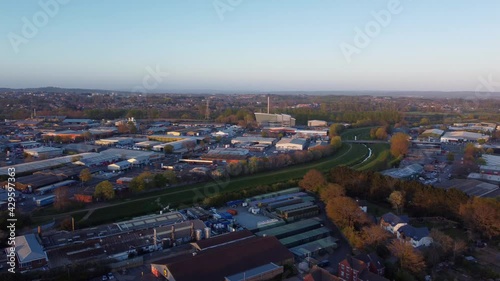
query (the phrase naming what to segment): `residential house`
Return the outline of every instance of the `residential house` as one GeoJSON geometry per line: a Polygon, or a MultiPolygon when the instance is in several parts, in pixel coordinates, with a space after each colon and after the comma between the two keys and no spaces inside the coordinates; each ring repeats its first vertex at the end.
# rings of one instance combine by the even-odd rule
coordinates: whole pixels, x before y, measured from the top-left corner
{"type": "Polygon", "coordinates": [[[397,234],[398,239],[404,240],[409,242],[414,247],[428,246],[432,244],[433,240],[430,236],[429,228],[423,227],[417,228],[410,225],[405,225],[398,229],[397,234]]]}
{"type": "Polygon", "coordinates": [[[394,214],[390,212],[383,215],[380,220],[380,226],[386,230],[394,234],[396,234],[399,228],[403,226],[408,224],[409,220],[410,219],[406,216],[402,215],[403,216],[398,216],[394,214]]]}
{"type": "MultiPolygon", "coordinates": [[[[370,271],[369,265],[362,260],[354,257],[349,256],[345,259],[339,263],[338,273],[338,277],[343,281],[389,281],[384,277],[370,271]]],[[[371,259],[369,263],[372,263],[371,259]]]]}

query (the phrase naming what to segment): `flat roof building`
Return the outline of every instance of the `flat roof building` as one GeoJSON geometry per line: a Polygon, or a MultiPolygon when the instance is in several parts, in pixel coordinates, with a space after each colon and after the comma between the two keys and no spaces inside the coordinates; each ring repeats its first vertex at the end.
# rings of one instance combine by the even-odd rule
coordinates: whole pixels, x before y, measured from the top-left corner
{"type": "Polygon", "coordinates": [[[127,145],[132,145],[135,143],[134,142],[133,138],[125,137],[116,137],[112,138],[109,138],[97,140],[95,142],[96,145],[106,146],[127,145]]]}
{"type": "Polygon", "coordinates": [[[322,251],[326,251],[328,250],[337,248],[338,239],[329,236],[324,238],[294,247],[289,250],[298,258],[301,259],[307,257],[311,257],[321,253],[322,251]]]}
{"type": "Polygon", "coordinates": [[[304,150],[306,143],[306,139],[296,138],[283,138],[277,143],[276,144],[276,149],[278,150],[282,150],[286,151],[291,150],[304,150]]]}
{"type": "Polygon", "coordinates": [[[265,144],[268,145],[273,145],[276,143],[277,139],[275,138],[270,138],[255,136],[245,136],[247,137],[241,136],[243,137],[237,137],[231,140],[232,145],[233,144],[244,143],[265,144]]]}
{"type": "Polygon", "coordinates": [[[487,141],[491,138],[487,135],[464,131],[449,131],[451,132],[447,132],[440,138],[441,142],[476,142],[481,139],[487,141]]]}
{"type": "Polygon", "coordinates": [[[325,127],[327,126],[327,122],[322,120],[308,120],[308,127],[325,127]]]}
{"type": "Polygon", "coordinates": [[[158,277],[162,277],[170,281],[184,281],[203,280],[212,281],[225,280],[225,277],[231,276],[248,271],[267,264],[272,263],[281,266],[288,264],[292,264],[294,259],[292,254],[274,237],[252,237],[202,251],[192,254],[181,255],[152,263],[151,268],[153,274],[158,277]]]}
{"type": "Polygon", "coordinates": [[[24,154],[25,153],[32,156],[36,158],[48,158],[62,155],[63,150],[61,148],[51,147],[47,147],[41,146],[43,147],[38,147],[27,149],[24,150],[24,154]]]}
{"type": "Polygon", "coordinates": [[[255,117],[258,124],[262,126],[277,127],[291,127],[295,126],[296,119],[289,115],[285,114],[279,114],[259,113],[255,113],[255,117]]]}

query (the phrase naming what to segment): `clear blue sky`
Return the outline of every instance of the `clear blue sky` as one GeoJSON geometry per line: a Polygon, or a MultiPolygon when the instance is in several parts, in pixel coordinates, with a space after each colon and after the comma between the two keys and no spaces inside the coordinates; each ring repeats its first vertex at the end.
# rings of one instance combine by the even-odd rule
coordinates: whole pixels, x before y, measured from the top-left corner
{"type": "MultiPolygon", "coordinates": [[[[500,81],[500,0],[473,1],[453,0],[399,0],[403,9],[399,14],[393,14],[390,23],[363,48],[347,62],[339,46],[344,42],[354,46],[355,27],[362,29],[373,20],[372,11],[386,10],[390,0],[302,0],[243,0],[220,18],[212,0],[150,0],[146,1],[110,0],[73,0],[59,7],[59,11],[26,42],[19,44],[17,54],[11,44],[11,35],[22,36],[23,16],[33,23],[33,16],[43,11],[38,1],[0,1],[0,87],[28,87],[49,86],[129,90],[142,84],[148,66],[170,73],[152,91],[179,89],[261,90],[411,90],[474,91],[480,76],[492,75],[495,81],[500,81]]],[[[226,4],[232,0],[217,0],[226,4]]]]}

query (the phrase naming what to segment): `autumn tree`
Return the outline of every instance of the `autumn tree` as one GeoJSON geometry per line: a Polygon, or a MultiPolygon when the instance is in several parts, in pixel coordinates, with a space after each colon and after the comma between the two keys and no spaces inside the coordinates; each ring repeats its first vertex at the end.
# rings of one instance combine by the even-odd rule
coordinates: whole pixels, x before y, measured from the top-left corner
{"type": "Polygon", "coordinates": [[[69,203],[68,192],[68,188],[65,186],[64,186],[56,189],[55,188],[54,195],[55,195],[54,206],[57,210],[63,210],[69,206],[70,202],[69,203]]]}
{"type": "Polygon", "coordinates": [[[425,263],[422,254],[416,251],[410,243],[396,239],[395,239],[389,244],[388,248],[392,254],[399,259],[401,269],[403,269],[416,274],[422,272],[425,268],[425,263]]]}
{"type": "Polygon", "coordinates": [[[467,226],[473,229],[474,231],[482,236],[490,239],[495,237],[500,236],[500,201],[492,198],[485,198],[473,197],[465,203],[460,205],[459,212],[467,226]]]}
{"type": "Polygon", "coordinates": [[[376,247],[380,245],[389,239],[391,236],[388,232],[379,226],[377,225],[371,224],[373,225],[367,226],[362,228],[362,234],[361,232],[362,239],[364,243],[364,247],[370,246],[372,247],[376,247]]]}
{"type": "Polygon", "coordinates": [[[332,198],[340,197],[345,196],[345,188],[338,184],[330,183],[328,183],[326,187],[319,190],[321,200],[326,203],[332,198]]]}
{"type": "Polygon", "coordinates": [[[430,125],[430,121],[429,119],[424,117],[424,119],[423,117],[420,121],[420,125],[424,126],[429,125],[430,125]]]}
{"type": "Polygon", "coordinates": [[[334,221],[334,223],[342,229],[348,227],[353,228],[361,226],[367,224],[369,221],[366,215],[360,208],[358,204],[352,199],[348,197],[335,197],[328,200],[326,207],[326,213],[328,217],[334,221]]]}
{"type": "Polygon", "coordinates": [[[405,196],[404,192],[398,191],[393,191],[390,195],[388,199],[388,200],[399,215],[402,211],[405,203],[405,196]]]}
{"type": "Polygon", "coordinates": [[[91,172],[88,168],[81,170],[79,177],[82,183],[82,185],[86,184],[88,182],[92,179],[92,176],[91,172]]]}
{"type": "Polygon", "coordinates": [[[338,135],[344,130],[344,126],[340,124],[336,123],[337,124],[332,124],[329,128],[329,137],[332,138],[336,136],[340,136],[338,135]]]}
{"type": "Polygon", "coordinates": [[[94,197],[98,198],[107,199],[113,199],[115,195],[115,192],[112,184],[108,181],[104,181],[100,183],[95,187],[94,197]]]}
{"type": "Polygon", "coordinates": [[[392,136],[391,141],[391,147],[390,149],[391,153],[394,157],[398,157],[402,155],[404,155],[408,153],[409,146],[410,144],[409,137],[407,134],[401,133],[397,133],[392,136]]]}
{"type": "Polygon", "coordinates": [[[325,178],[321,172],[315,169],[311,169],[304,175],[303,179],[299,182],[299,186],[310,192],[318,192],[320,188],[326,186],[327,182],[325,178]]]}
{"type": "Polygon", "coordinates": [[[375,134],[377,139],[382,140],[386,140],[388,135],[387,134],[387,129],[383,127],[379,127],[381,128],[378,128],[375,134]]]}
{"type": "Polygon", "coordinates": [[[147,189],[148,185],[152,180],[153,176],[150,172],[144,172],[137,176],[138,177],[133,178],[129,185],[129,187],[132,191],[139,192],[144,190],[147,189]]]}
{"type": "Polygon", "coordinates": [[[165,172],[164,171],[163,175],[169,184],[173,184],[177,183],[177,176],[175,172],[170,170],[165,172]]]}
{"type": "Polygon", "coordinates": [[[334,136],[333,138],[332,136],[330,143],[333,149],[337,149],[341,147],[342,145],[341,137],[339,136],[334,136]]]}

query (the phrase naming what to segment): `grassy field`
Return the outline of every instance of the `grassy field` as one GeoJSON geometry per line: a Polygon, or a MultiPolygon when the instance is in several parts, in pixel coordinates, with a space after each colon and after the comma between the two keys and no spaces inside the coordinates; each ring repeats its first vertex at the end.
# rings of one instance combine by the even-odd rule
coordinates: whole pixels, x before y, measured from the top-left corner
{"type": "Polygon", "coordinates": [[[359,128],[349,129],[342,133],[341,132],[341,136],[342,140],[354,140],[355,136],[357,137],[357,140],[371,140],[370,135],[370,131],[372,127],[365,127],[363,128],[359,128]]]}
{"type": "Polygon", "coordinates": [[[375,171],[379,171],[387,168],[387,163],[392,159],[390,155],[389,148],[389,144],[385,144],[379,143],[381,144],[372,144],[368,146],[372,149],[372,154],[370,158],[365,162],[355,166],[352,168],[362,171],[370,170],[375,171]]]}
{"type": "MultiPolygon", "coordinates": [[[[267,172],[249,176],[235,178],[221,182],[209,182],[139,194],[132,199],[110,201],[110,205],[94,209],[88,218],[85,223],[90,225],[94,225],[119,219],[124,219],[157,211],[163,206],[171,205],[171,207],[183,204],[191,205],[200,201],[205,197],[222,192],[227,192],[285,181],[300,178],[310,169],[317,169],[325,172],[335,166],[342,165],[347,165],[351,166],[356,164],[363,160],[368,154],[368,149],[364,146],[360,144],[345,144],[333,156],[313,162],[293,166],[280,170],[267,172]]],[[[81,219],[90,210],[77,210],[56,215],[49,208],[34,214],[33,220],[38,223],[50,220],[54,217],[59,218],[67,216],[76,216],[81,219]]]]}
{"type": "Polygon", "coordinates": [[[178,206],[181,204],[191,205],[200,201],[207,196],[222,192],[228,192],[263,185],[286,181],[292,179],[300,179],[309,169],[317,169],[325,172],[335,166],[342,165],[351,165],[357,163],[366,157],[368,151],[366,147],[358,144],[349,144],[342,147],[334,156],[311,163],[307,163],[276,171],[264,173],[260,173],[256,175],[236,178],[223,183],[207,183],[173,189],[164,191],[162,195],[124,203],[95,210],[88,219],[86,223],[94,225],[118,218],[131,217],[160,210],[160,205],[178,206]]]}

